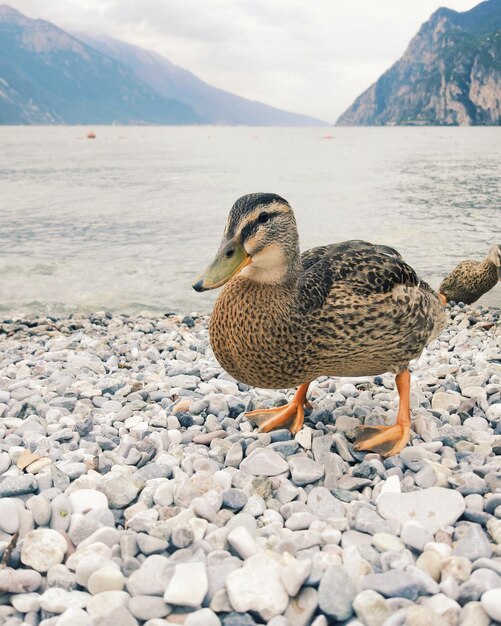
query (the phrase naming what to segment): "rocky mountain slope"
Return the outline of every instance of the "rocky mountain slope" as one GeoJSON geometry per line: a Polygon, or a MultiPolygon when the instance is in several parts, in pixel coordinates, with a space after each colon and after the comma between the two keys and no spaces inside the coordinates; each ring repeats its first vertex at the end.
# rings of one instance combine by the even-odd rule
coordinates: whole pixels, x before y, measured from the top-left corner
{"type": "Polygon", "coordinates": [[[110,58],[105,56],[52,24],[42,20],[33,20],[6,6],[0,6],[0,123],[7,124],[145,123],[174,124],[198,123],[202,120],[189,106],[174,99],[167,100],[143,82],[137,80],[129,69],[110,58]]]}
{"type": "Polygon", "coordinates": [[[0,4],[0,124],[225,124],[294,126],[323,125],[319,120],[273,108],[258,102],[253,102],[210,86],[192,74],[174,65],[159,55],[110,38],[93,39],[70,34],[47,21],[29,18],[10,7],[0,4]]]}
{"type": "Polygon", "coordinates": [[[357,98],[351,107],[339,117],[336,125],[501,125],[501,0],[489,0],[462,14],[444,7],[435,12],[412,40],[403,56],[369,88],[357,98]]]}

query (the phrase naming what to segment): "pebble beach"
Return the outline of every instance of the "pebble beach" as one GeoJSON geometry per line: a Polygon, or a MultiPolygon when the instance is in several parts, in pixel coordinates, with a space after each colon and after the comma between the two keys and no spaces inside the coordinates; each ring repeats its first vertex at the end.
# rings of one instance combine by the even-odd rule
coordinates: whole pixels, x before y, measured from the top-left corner
{"type": "Polygon", "coordinates": [[[5,319],[0,323],[0,624],[40,626],[255,626],[329,626],[487,626],[501,622],[501,309],[451,306],[449,325],[412,366],[413,441],[398,455],[387,459],[352,449],[359,424],[393,424],[397,414],[397,395],[392,374],[360,379],[318,378],[309,388],[312,409],[295,438],[285,429],[262,434],[243,416],[246,410],[285,403],[294,390],[260,390],[238,383],[219,367],[208,344],[208,316],[97,313],[60,318],[39,316],[5,319]]]}

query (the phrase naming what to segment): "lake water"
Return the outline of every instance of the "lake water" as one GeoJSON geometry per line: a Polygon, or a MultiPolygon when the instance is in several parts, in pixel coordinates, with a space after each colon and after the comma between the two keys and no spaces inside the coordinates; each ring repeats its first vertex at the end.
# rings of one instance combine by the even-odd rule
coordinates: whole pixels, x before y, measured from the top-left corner
{"type": "MultiPolygon", "coordinates": [[[[39,311],[56,313],[78,310],[142,311],[209,311],[216,293],[196,294],[190,284],[217,251],[228,211],[236,198],[252,191],[272,191],[285,197],[295,210],[303,248],[354,238],[393,245],[425,280],[435,286],[462,258],[482,259],[492,243],[501,243],[501,128],[350,128],[302,129],[191,127],[97,127],[95,140],[85,138],[89,129],[74,127],[0,127],[0,310],[5,313],[39,311]]],[[[501,284],[480,301],[491,305],[501,305],[501,284]]]]}

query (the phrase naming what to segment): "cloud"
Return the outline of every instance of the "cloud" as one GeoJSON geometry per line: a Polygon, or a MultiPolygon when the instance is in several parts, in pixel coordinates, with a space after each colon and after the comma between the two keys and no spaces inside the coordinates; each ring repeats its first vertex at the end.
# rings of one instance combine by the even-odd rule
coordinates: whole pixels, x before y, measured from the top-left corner
{"type": "MultiPolygon", "coordinates": [[[[420,26],[442,3],[436,0],[421,0],[415,3],[392,0],[264,0],[48,0],[35,4],[30,0],[10,0],[10,4],[31,17],[41,17],[71,30],[108,34],[157,51],[173,62],[193,72],[211,84],[254,100],[260,100],[278,107],[308,114],[333,122],[346,107],[401,55],[420,26]]],[[[446,6],[462,12],[478,3],[470,0],[449,0],[446,6]]]]}

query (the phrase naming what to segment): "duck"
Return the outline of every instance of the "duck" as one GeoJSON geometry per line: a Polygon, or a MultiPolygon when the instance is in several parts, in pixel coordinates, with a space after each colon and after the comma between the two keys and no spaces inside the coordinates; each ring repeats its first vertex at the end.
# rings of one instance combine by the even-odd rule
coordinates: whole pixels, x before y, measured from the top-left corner
{"type": "Polygon", "coordinates": [[[354,448],[361,451],[372,450],[385,457],[399,453],[409,441],[411,424],[409,362],[419,356],[427,343],[439,334],[446,322],[445,310],[437,295],[391,247],[354,240],[317,247],[300,254],[299,237],[293,209],[285,199],[275,193],[252,193],[241,197],[232,205],[224,230],[221,244],[213,261],[191,286],[198,292],[222,287],[209,320],[209,340],[215,356],[222,367],[237,380],[250,386],[273,389],[297,388],[292,400],[284,406],[258,409],[244,414],[264,432],[285,426],[295,435],[303,426],[306,408],[312,408],[306,396],[310,383],[320,376],[345,377],[374,376],[389,372],[394,373],[399,400],[396,423],[388,426],[360,426],[354,448]]]}
{"type": "Polygon", "coordinates": [[[462,302],[466,304],[471,304],[475,302],[483,295],[494,287],[501,279],[501,245],[493,245],[490,249],[486,258],[481,261],[467,260],[461,261],[451,273],[444,278],[438,289],[440,298],[444,304],[452,301],[457,302],[462,302]]]}

